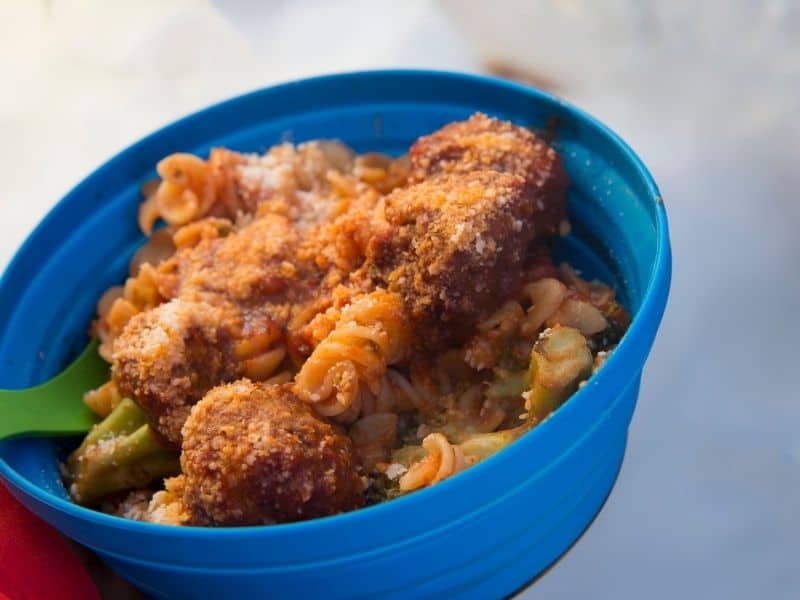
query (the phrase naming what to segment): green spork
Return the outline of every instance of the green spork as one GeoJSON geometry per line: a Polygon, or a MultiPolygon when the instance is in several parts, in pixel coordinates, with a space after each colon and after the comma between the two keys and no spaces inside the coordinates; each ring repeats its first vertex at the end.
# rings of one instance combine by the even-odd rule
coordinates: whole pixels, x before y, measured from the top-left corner
{"type": "Polygon", "coordinates": [[[22,390],[0,390],[0,439],[21,435],[67,436],[86,432],[99,420],[83,401],[83,394],[101,384],[108,379],[109,373],[108,364],[100,358],[97,350],[98,344],[96,340],[89,343],[77,358],[61,373],[49,381],[34,387],[22,390]]]}

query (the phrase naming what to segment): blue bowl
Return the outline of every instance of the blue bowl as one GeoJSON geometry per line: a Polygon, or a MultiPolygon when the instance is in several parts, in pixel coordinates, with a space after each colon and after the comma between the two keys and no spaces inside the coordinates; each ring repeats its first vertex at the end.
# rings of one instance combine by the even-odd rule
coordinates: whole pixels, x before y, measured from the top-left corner
{"type": "Polygon", "coordinates": [[[430,596],[441,593],[454,597],[502,597],[521,587],[558,558],[586,529],[611,490],[624,455],[627,431],[637,397],[640,375],[666,305],[671,268],[666,214],[658,189],[644,165],[620,138],[592,117],[541,91],[481,76],[418,71],[385,71],[326,76],[264,89],[209,108],[158,131],[114,157],[76,187],[48,215],[20,249],[0,283],[0,386],[25,387],[52,377],[85,345],[87,327],[101,290],[124,279],[128,259],[142,240],[135,221],[141,183],[154,176],[155,162],[176,150],[205,154],[213,145],[259,152],[280,141],[338,137],[359,151],[404,152],[415,138],[477,111],[537,128],[555,123],[557,144],[572,180],[570,207],[574,233],[558,242],[557,254],[592,275],[613,283],[634,318],[627,334],[601,371],[548,420],[502,452],[442,483],[390,502],[335,517],[277,526],[209,529],[172,527],[123,520],[71,504],[59,478],[57,462],[69,440],[21,439],[0,443],[0,475],[25,506],[70,537],[96,551],[116,572],[155,597],[291,596],[362,597],[430,596]]]}

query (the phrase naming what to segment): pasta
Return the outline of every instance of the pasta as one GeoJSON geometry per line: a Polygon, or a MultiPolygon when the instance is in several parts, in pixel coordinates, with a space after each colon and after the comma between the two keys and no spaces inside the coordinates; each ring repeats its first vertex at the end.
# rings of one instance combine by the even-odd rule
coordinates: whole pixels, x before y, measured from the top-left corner
{"type": "Polygon", "coordinates": [[[162,180],[142,206],[139,218],[143,231],[148,234],[152,229],[155,214],[169,225],[183,225],[213,213],[219,213],[226,216],[235,216],[237,211],[252,207],[241,204],[230,173],[240,161],[240,155],[221,149],[214,149],[207,161],[193,155],[184,153],[173,154],[160,161],[156,169],[162,180]]]}
{"type": "Polygon", "coordinates": [[[84,395],[86,403],[102,420],[64,465],[73,499],[125,517],[172,525],[251,525],[325,516],[383,501],[436,484],[495,453],[541,423],[605,362],[630,321],[610,286],[586,279],[568,264],[554,265],[549,250],[555,236],[570,231],[565,212],[568,178],[554,149],[525,129],[478,114],[419,139],[405,156],[359,155],[335,140],[276,145],[260,156],[216,148],[205,158],[181,152],[166,157],[156,167],[159,179],[145,183],[137,221],[147,240],[130,261],[128,279],[101,296],[91,331],[100,339],[100,354],[111,364],[112,380],[84,395]]]}
{"type": "Polygon", "coordinates": [[[514,301],[509,301],[488,319],[478,324],[478,335],[474,336],[466,350],[465,358],[467,363],[474,368],[478,369],[489,368],[495,365],[508,340],[518,329],[525,315],[520,304],[514,301]]]}
{"type": "Polygon", "coordinates": [[[410,331],[403,317],[402,302],[397,295],[379,290],[357,298],[342,311],[338,321],[331,332],[319,343],[303,365],[295,379],[295,391],[301,399],[311,404],[324,416],[339,417],[350,422],[361,413],[362,394],[379,395],[387,366],[397,362],[403,358],[408,351],[410,331]]]}
{"type": "Polygon", "coordinates": [[[426,457],[412,465],[408,470],[399,480],[399,488],[403,491],[412,491],[418,488],[434,484],[452,475],[465,468],[466,464],[463,452],[459,446],[451,444],[442,433],[431,433],[423,439],[422,446],[427,453],[426,457]]]}
{"type": "Polygon", "coordinates": [[[86,392],[84,396],[84,401],[95,414],[103,418],[107,417],[113,410],[122,401],[122,397],[116,385],[113,381],[108,381],[96,389],[86,392]]]}
{"type": "Polygon", "coordinates": [[[233,348],[233,353],[236,358],[242,361],[242,374],[246,377],[255,381],[263,381],[272,377],[280,367],[286,355],[286,347],[280,342],[282,335],[276,324],[269,322],[265,331],[243,338],[236,342],[233,348]]]}
{"type": "Polygon", "coordinates": [[[353,442],[356,451],[360,456],[365,468],[372,470],[380,462],[385,460],[389,450],[394,444],[397,438],[398,418],[397,414],[389,412],[375,413],[359,419],[349,427],[348,433],[353,442]]]}
{"type": "Polygon", "coordinates": [[[556,312],[566,296],[567,288],[563,283],[556,279],[547,277],[531,282],[523,287],[522,291],[527,297],[531,304],[522,327],[522,334],[527,335],[534,335],[549,318],[556,312]]]}
{"type": "Polygon", "coordinates": [[[157,276],[153,267],[148,263],[143,263],[139,269],[136,276],[128,278],[124,286],[120,288],[111,288],[102,296],[98,304],[98,317],[94,325],[94,330],[101,343],[98,351],[106,360],[111,361],[111,346],[115,340],[133,316],[141,312],[151,309],[162,302],[157,283],[157,276]]]}
{"type": "Polygon", "coordinates": [[[376,394],[366,394],[361,409],[362,415],[367,416],[377,413],[386,412],[400,412],[416,410],[422,407],[422,401],[419,393],[403,374],[393,368],[387,368],[381,382],[380,391],[376,394]]]}

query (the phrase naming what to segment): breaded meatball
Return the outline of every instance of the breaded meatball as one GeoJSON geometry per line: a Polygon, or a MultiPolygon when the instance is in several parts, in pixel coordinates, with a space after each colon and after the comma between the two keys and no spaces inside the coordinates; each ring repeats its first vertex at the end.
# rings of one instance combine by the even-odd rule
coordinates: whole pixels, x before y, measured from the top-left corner
{"type": "Polygon", "coordinates": [[[215,384],[240,378],[241,362],[231,359],[231,329],[235,326],[237,317],[223,308],[176,299],[134,316],[114,343],[113,350],[112,376],[123,396],[133,399],[144,411],[151,426],[173,447],[178,448],[181,442],[181,430],[191,407],[215,384]]]}
{"type": "Polygon", "coordinates": [[[521,176],[525,182],[526,194],[530,194],[533,204],[536,235],[551,236],[559,232],[560,223],[567,218],[565,192],[569,182],[559,156],[547,143],[528,130],[506,121],[501,121],[477,112],[467,120],[449,124],[428,136],[421,137],[411,148],[411,180],[421,181],[440,173],[468,173],[483,170],[494,170],[521,176]]]}
{"type": "Polygon", "coordinates": [[[203,302],[216,306],[224,303],[236,306],[243,314],[268,312],[273,319],[278,319],[282,313],[288,313],[287,305],[302,300],[309,290],[319,285],[316,271],[294,257],[300,237],[289,220],[281,215],[265,214],[223,236],[211,237],[180,249],[159,267],[160,288],[166,298],[180,297],[185,300],[203,302]]]}
{"type": "Polygon", "coordinates": [[[432,350],[462,342],[477,320],[493,310],[518,287],[526,249],[534,234],[531,218],[534,208],[520,176],[494,171],[480,171],[467,174],[446,174],[396,191],[387,197],[385,211],[387,228],[372,240],[370,248],[370,275],[402,296],[418,335],[415,340],[420,348],[432,350]]]}
{"type": "Polygon", "coordinates": [[[212,389],[193,407],[183,430],[181,464],[185,479],[183,501],[191,523],[198,525],[246,525],[295,521],[330,515],[358,508],[364,505],[364,487],[349,438],[337,427],[321,420],[291,392],[291,385],[260,384],[244,379],[212,389]]]}

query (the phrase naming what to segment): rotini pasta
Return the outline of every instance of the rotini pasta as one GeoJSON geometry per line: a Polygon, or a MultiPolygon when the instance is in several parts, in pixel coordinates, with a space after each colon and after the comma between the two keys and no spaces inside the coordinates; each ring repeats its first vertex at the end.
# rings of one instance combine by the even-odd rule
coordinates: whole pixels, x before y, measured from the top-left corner
{"type": "Polygon", "coordinates": [[[548,324],[555,325],[562,325],[577,328],[584,336],[590,336],[605,330],[608,326],[608,322],[599,309],[589,302],[573,298],[567,298],[562,303],[557,310],[548,320],[548,324]]]}
{"type": "Polygon", "coordinates": [[[397,436],[398,417],[395,413],[384,412],[382,413],[375,413],[361,418],[353,423],[348,430],[348,434],[352,440],[356,451],[359,455],[366,469],[371,470],[380,462],[384,461],[387,457],[389,449],[395,444],[397,436]]]}
{"type": "Polygon", "coordinates": [[[522,288],[522,292],[529,299],[531,306],[522,325],[522,334],[528,336],[534,336],[546,321],[556,312],[566,296],[567,288],[563,283],[553,278],[542,278],[542,279],[529,283],[522,288]]]}
{"type": "Polygon", "coordinates": [[[109,381],[99,387],[85,393],[83,399],[86,405],[97,415],[102,418],[107,417],[113,410],[122,401],[122,397],[115,382],[109,381]]]}
{"type": "Polygon", "coordinates": [[[211,153],[207,161],[193,155],[185,153],[172,154],[158,163],[157,170],[161,180],[151,196],[147,198],[140,212],[140,224],[146,225],[142,228],[147,235],[152,229],[156,215],[170,225],[184,225],[207,215],[236,217],[237,211],[255,208],[241,202],[241,195],[237,194],[231,171],[244,160],[242,155],[222,149],[215,149],[211,153]]]}
{"type": "Polygon", "coordinates": [[[466,463],[463,452],[459,446],[451,444],[442,433],[433,433],[428,435],[423,439],[422,446],[427,453],[426,457],[410,466],[407,472],[400,477],[399,482],[400,490],[407,492],[436,483],[451,476],[466,467],[466,463]]]}
{"type": "Polygon", "coordinates": [[[363,400],[361,408],[361,415],[368,416],[376,413],[391,412],[413,411],[423,405],[419,393],[403,374],[393,368],[387,368],[382,380],[380,390],[377,394],[368,394],[363,400]]]}
{"type": "Polygon", "coordinates": [[[246,377],[255,381],[265,381],[274,375],[278,370],[286,356],[286,348],[282,341],[282,334],[279,328],[272,322],[268,322],[264,331],[248,337],[244,337],[235,343],[233,350],[234,357],[243,362],[242,374],[246,377]]]}
{"type": "Polygon", "coordinates": [[[99,349],[101,356],[108,361],[112,361],[112,344],[133,316],[141,312],[152,309],[164,300],[159,291],[158,284],[158,275],[154,267],[148,263],[143,263],[140,267],[136,276],[127,278],[124,286],[111,288],[103,295],[98,303],[98,317],[93,326],[93,330],[101,342],[99,349]]]}
{"type": "Polygon", "coordinates": [[[348,199],[358,195],[361,183],[385,194],[406,181],[409,168],[408,157],[397,160],[377,153],[354,159],[350,149],[334,141],[320,141],[295,146],[285,144],[274,147],[264,156],[241,154],[220,148],[213,149],[207,160],[188,153],[175,153],[158,162],[157,169],[160,180],[142,187],[146,200],[141,204],[138,217],[140,228],[149,236],[159,218],[172,226],[181,226],[206,217],[223,217],[234,219],[241,214],[253,213],[260,204],[278,194],[313,191],[328,187],[341,198],[348,199]]]}
{"type": "Polygon", "coordinates": [[[172,237],[175,248],[187,248],[194,247],[203,240],[213,240],[228,234],[233,230],[233,223],[228,219],[209,217],[185,225],[177,230],[172,237]]]}
{"type": "Polygon", "coordinates": [[[356,405],[355,416],[360,412],[361,394],[367,391],[374,395],[379,395],[386,368],[404,358],[409,350],[410,334],[403,312],[402,300],[397,295],[379,290],[357,298],[343,310],[334,328],[317,346],[305,362],[295,378],[295,391],[301,399],[313,405],[320,414],[332,417],[346,414],[343,418],[353,418],[351,407],[356,405]]]}
{"type": "Polygon", "coordinates": [[[515,333],[525,317],[525,313],[519,303],[514,301],[508,301],[496,312],[486,320],[477,325],[478,333],[468,344],[465,354],[465,360],[472,367],[479,370],[495,366],[508,341],[515,333]]]}

